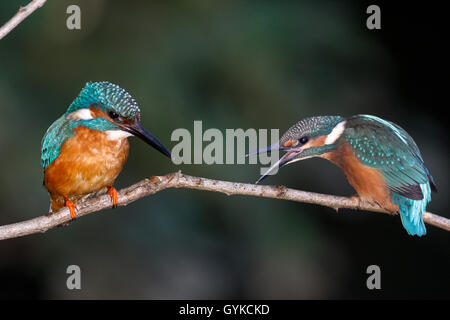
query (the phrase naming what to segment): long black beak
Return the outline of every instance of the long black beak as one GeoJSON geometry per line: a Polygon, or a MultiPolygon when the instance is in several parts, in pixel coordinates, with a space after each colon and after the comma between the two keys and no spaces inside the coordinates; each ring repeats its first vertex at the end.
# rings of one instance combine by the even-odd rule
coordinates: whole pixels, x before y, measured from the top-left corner
{"type": "Polygon", "coordinates": [[[268,152],[276,150],[281,151],[287,151],[287,153],[278,161],[270,168],[257,180],[255,184],[257,184],[269,176],[276,169],[278,169],[289,163],[293,161],[295,157],[303,151],[303,150],[304,149],[300,148],[280,147],[278,143],[276,143],[264,149],[261,149],[257,151],[251,153],[246,156],[248,156],[261,153],[268,152]]]}
{"type": "Polygon", "coordinates": [[[155,137],[144,127],[142,125],[139,121],[137,121],[133,124],[124,126],[124,129],[135,136],[141,139],[148,144],[168,157],[171,158],[171,152],[155,137]]]}
{"type": "Polygon", "coordinates": [[[256,151],[250,153],[246,155],[246,157],[253,156],[251,155],[256,155],[262,153],[267,153],[269,152],[279,150],[277,151],[282,151],[286,148],[282,147],[280,149],[279,144],[280,143],[277,143],[270,145],[265,148],[260,149],[256,151]]]}

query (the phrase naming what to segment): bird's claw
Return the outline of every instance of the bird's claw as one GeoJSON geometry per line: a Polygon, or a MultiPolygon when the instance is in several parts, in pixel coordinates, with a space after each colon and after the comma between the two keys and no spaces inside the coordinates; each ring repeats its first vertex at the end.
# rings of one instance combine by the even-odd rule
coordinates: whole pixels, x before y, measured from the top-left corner
{"type": "Polygon", "coordinates": [[[350,197],[351,200],[356,203],[357,208],[360,209],[361,209],[361,199],[358,195],[354,195],[350,197]]]}
{"type": "Polygon", "coordinates": [[[70,213],[71,217],[71,219],[75,219],[76,217],[76,205],[66,197],[65,198],[65,206],[69,208],[70,213]]]}
{"type": "Polygon", "coordinates": [[[108,193],[111,198],[113,204],[112,208],[116,208],[118,205],[118,198],[116,189],[110,186],[108,186],[108,193]]]}

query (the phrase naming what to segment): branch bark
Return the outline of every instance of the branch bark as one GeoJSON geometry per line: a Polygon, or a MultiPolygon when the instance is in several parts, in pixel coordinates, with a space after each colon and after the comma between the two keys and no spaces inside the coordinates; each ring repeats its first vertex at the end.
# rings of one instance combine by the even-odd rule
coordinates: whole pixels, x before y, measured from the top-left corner
{"type": "MultiPolygon", "coordinates": [[[[202,190],[223,193],[229,195],[243,195],[288,200],[325,206],[337,210],[341,208],[358,209],[369,211],[387,213],[384,209],[372,204],[364,203],[359,204],[351,198],[307,192],[288,188],[281,186],[269,186],[223,181],[191,176],[178,172],[160,176],[155,176],[141,181],[131,186],[118,191],[118,206],[124,206],[142,198],[170,188],[184,188],[202,190]]],[[[0,240],[19,237],[40,232],[42,233],[57,226],[72,221],[68,208],[63,208],[57,212],[21,222],[0,226],[0,240]]],[[[77,218],[85,215],[112,207],[112,203],[108,193],[100,196],[82,200],[77,203],[77,218]]],[[[445,218],[425,211],[422,218],[425,222],[450,232],[450,219],[445,218]]]]}
{"type": "Polygon", "coordinates": [[[32,0],[29,4],[24,7],[20,7],[17,13],[7,22],[0,28],[0,40],[4,37],[25,19],[33,12],[44,5],[47,0],[32,0]]]}

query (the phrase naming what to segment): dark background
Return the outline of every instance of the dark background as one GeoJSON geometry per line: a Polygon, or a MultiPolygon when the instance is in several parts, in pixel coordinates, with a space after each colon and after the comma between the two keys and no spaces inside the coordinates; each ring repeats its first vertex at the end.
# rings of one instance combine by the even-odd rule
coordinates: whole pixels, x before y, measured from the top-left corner
{"type": "MultiPolygon", "coordinates": [[[[48,211],[48,195],[42,184],[42,169],[40,165],[40,141],[49,125],[64,112],[86,82],[108,80],[128,90],[136,99],[142,110],[144,125],[169,147],[174,146],[169,137],[175,128],[193,130],[193,120],[203,120],[204,131],[208,128],[279,128],[281,133],[306,116],[336,114],[346,116],[363,113],[376,115],[399,124],[416,140],[440,190],[428,207],[429,211],[448,217],[448,142],[446,109],[448,66],[447,32],[444,8],[430,1],[423,4],[353,1],[175,1],[49,1],[0,41],[0,162],[0,225],[31,219],[48,211]],[[72,32],[66,28],[66,7],[78,3],[82,11],[81,30],[72,32]],[[381,8],[382,30],[366,29],[366,7],[377,3],[381,8]]],[[[428,234],[422,238],[408,236],[397,217],[376,213],[329,209],[301,203],[179,189],[164,191],[121,208],[99,212],[78,220],[67,227],[25,237],[0,242],[0,298],[83,299],[218,299],[225,298],[272,299],[386,298],[449,298],[450,268],[449,233],[427,225],[428,234]],[[71,291],[66,288],[66,267],[72,264],[80,265],[82,272],[82,289],[71,291]],[[369,291],[366,287],[366,267],[372,264],[380,265],[382,290],[369,291]]],[[[132,139],[129,159],[115,186],[119,189],[149,176],[181,170],[187,174],[241,182],[253,182],[259,177],[259,165],[175,165],[137,139],[132,139]]],[[[354,192],[338,169],[324,160],[314,159],[288,166],[264,182],[310,191],[349,196],[354,192]]],[[[9,1],[0,3],[0,23],[6,22],[26,1],[9,1]]]]}

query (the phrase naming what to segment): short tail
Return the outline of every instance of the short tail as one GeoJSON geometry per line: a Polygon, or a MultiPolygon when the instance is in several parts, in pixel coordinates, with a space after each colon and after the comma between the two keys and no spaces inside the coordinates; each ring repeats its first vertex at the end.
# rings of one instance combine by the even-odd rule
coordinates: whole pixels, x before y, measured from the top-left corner
{"type": "Polygon", "coordinates": [[[422,216],[426,209],[427,204],[431,201],[431,194],[430,185],[427,181],[427,183],[421,184],[420,187],[423,195],[423,199],[419,200],[413,200],[405,197],[396,193],[392,193],[392,202],[396,203],[399,207],[400,215],[402,223],[408,234],[413,235],[422,236],[426,234],[426,228],[422,216]]]}

